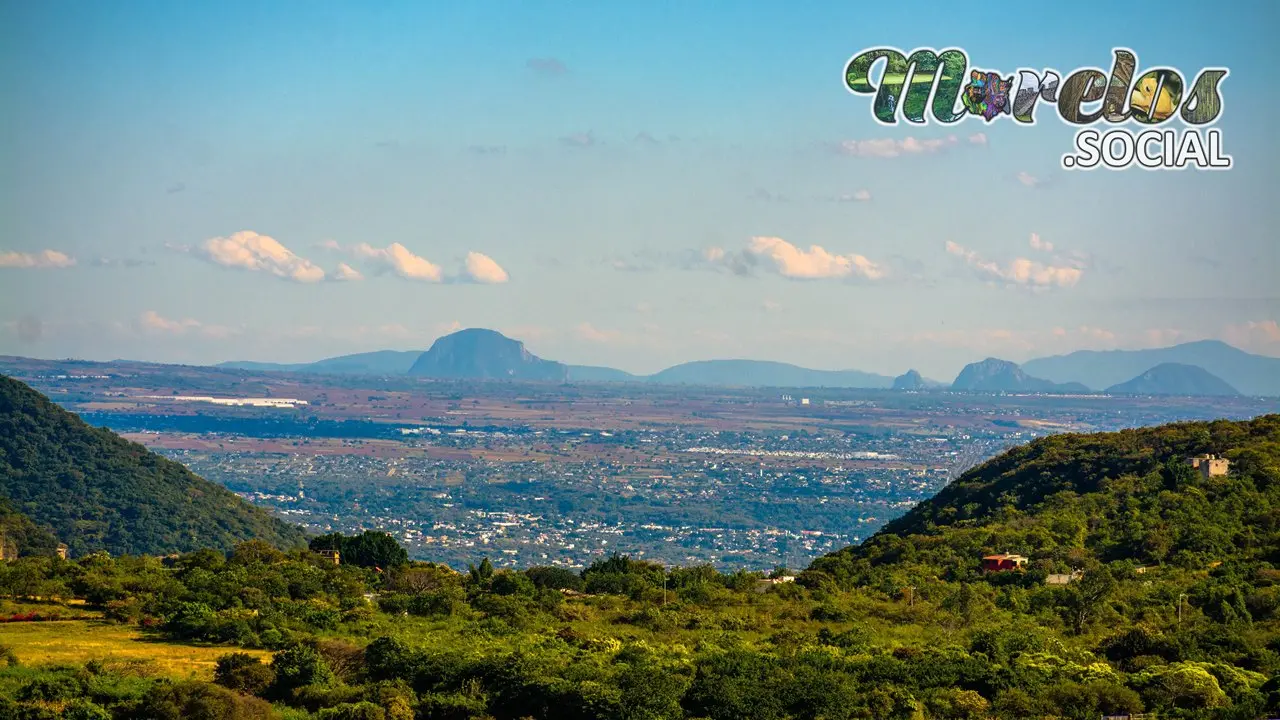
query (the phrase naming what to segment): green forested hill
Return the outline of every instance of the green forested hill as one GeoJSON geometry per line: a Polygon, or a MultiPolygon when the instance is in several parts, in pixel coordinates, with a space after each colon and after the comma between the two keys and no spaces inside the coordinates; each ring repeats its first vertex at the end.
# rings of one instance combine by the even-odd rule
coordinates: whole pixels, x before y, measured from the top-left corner
{"type": "Polygon", "coordinates": [[[1244,422],[1219,421],[1177,424],[1102,434],[1050,436],[1013,449],[970,471],[859,546],[848,548],[816,561],[811,569],[846,582],[867,581],[878,568],[893,566],[899,572],[908,566],[957,578],[976,573],[983,553],[1007,551],[1030,556],[1032,569],[1061,573],[1089,561],[1128,561],[1138,566],[1169,564],[1187,570],[1203,569],[1225,562],[1280,562],[1280,415],[1271,415],[1244,422]],[[1220,454],[1232,462],[1227,477],[1202,478],[1185,460],[1201,453],[1220,454]]]}
{"type": "Polygon", "coordinates": [[[269,516],[222,487],[198,477],[178,463],[165,459],[102,428],[93,428],[19,381],[0,375],[0,492],[14,509],[53,531],[75,556],[101,549],[116,554],[158,554],[207,548],[229,549],[240,541],[255,538],[286,546],[302,543],[303,531],[269,516]]]}

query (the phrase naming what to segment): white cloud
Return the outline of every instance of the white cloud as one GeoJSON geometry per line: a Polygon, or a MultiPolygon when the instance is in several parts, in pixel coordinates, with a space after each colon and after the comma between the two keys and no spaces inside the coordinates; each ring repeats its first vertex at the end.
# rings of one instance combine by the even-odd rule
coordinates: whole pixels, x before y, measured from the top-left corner
{"type": "Polygon", "coordinates": [[[977,272],[979,276],[991,281],[1001,281],[1008,285],[1034,288],[1071,287],[1077,284],[1083,275],[1083,269],[1079,263],[1056,265],[1042,263],[1025,258],[1016,258],[1006,266],[1002,267],[997,263],[983,258],[976,252],[951,241],[946,241],[945,248],[949,254],[963,259],[969,267],[977,272]]]}
{"type": "Polygon", "coordinates": [[[666,336],[660,327],[652,323],[643,323],[636,329],[625,331],[598,327],[589,322],[583,322],[572,328],[572,335],[580,340],[594,344],[619,348],[632,348],[643,347],[652,348],[665,347],[667,343],[666,336]]]}
{"type": "Polygon", "coordinates": [[[892,343],[907,345],[929,345],[948,348],[964,349],[973,354],[991,354],[1002,355],[1008,353],[1034,355],[1083,349],[1111,349],[1123,346],[1122,338],[1112,331],[1102,328],[1083,325],[1076,328],[1055,327],[1051,329],[974,328],[926,331],[902,334],[888,338],[892,343]]]}
{"type": "Polygon", "coordinates": [[[1043,180],[1032,175],[1024,171],[1020,171],[1016,176],[1016,179],[1025,186],[1030,187],[1035,187],[1043,184],[1043,180]]]}
{"type": "Polygon", "coordinates": [[[1042,251],[1052,253],[1054,249],[1054,245],[1048,241],[1042,240],[1040,236],[1036,233],[1031,233],[1029,243],[1031,248],[1042,251]]]}
{"type": "Polygon", "coordinates": [[[357,281],[362,280],[364,276],[360,272],[344,262],[340,262],[334,274],[334,279],[341,281],[357,281]]]}
{"type": "Polygon", "coordinates": [[[1231,344],[1243,349],[1263,352],[1271,354],[1280,350],[1280,325],[1274,320],[1265,320],[1261,321],[1251,321],[1227,326],[1222,333],[1222,339],[1231,344]]]}
{"type": "MultiPolygon", "coordinates": [[[[442,267],[411,251],[398,242],[383,248],[375,247],[365,242],[349,247],[348,251],[356,257],[371,262],[382,271],[389,271],[405,279],[437,283],[442,282],[468,282],[484,284],[499,284],[508,282],[509,276],[506,270],[492,258],[480,252],[468,252],[456,273],[447,275],[442,267]]],[[[338,279],[352,280],[364,277],[354,268],[345,264],[339,264],[338,279]]],[[[330,240],[325,246],[334,250],[342,251],[344,247],[330,240]]]]}
{"type": "Polygon", "coordinates": [[[887,270],[859,254],[836,255],[817,245],[810,246],[808,250],[803,250],[780,238],[774,237],[753,237],[747,251],[772,261],[775,270],[782,276],[795,279],[816,279],[850,277],[860,277],[871,280],[883,279],[887,270]]]}
{"type": "Polygon", "coordinates": [[[592,131],[571,134],[560,139],[561,144],[568,146],[584,148],[596,146],[599,142],[592,131]]]}
{"type": "Polygon", "coordinates": [[[860,189],[851,193],[844,193],[827,197],[826,199],[833,202],[847,203],[848,202],[866,202],[872,199],[871,193],[865,189],[860,189]]]}
{"type": "Polygon", "coordinates": [[[190,333],[197,333],[205,337],[216,339],[222,339],[238,334],[236,329],[218,325],[207,325],[193,319],[188,318],[178,320],[166,318],[153,310],[148,310],[139,317],[137,325],[142,331],[150,334],[183,335],[190,333]]]}
{"type": "Polygon", "coordinates": [[[1142,336],[1144,344],[1149,347],[1165,347],[1181,342],[1187,335],[1183,330],[1177,329],[1163,329],[1153,328],[1143,332],[1142,336]]]}
{"type": "Polygon", "coordinates": [[[590,323],[584,321],[575,328],[576,335],[581,339],[596,343],[606,344],[616,342],[621,336],[620,332],[613,330],[602,330],[595,327],[590,323]]]}
{"type": "Polygon", "coordinates": [[[509,278],[508,273],[495,261],[487,255],[477,252],[468,252],[465,261],[465,272],[468,277],[475,282],[485,284],[498,284],[507,282],[509,278]]]}
{"type": "Polygon", "coordinates": [[[324,279],[325,271],[310,261],[297,255],[273,238],[251,231],[240,231],[228,237],[217,237],[207,240],[196,249],[202,257],[222,266],[257,271],[266,271],[278,277],[306,283],[318,282],[324,279]]]}
{"type": "Polygon", "coordinates": [[[163,317],[153,310],[148,310],[142,314],[139,322],[144,329],[176,334],[183,333],[192,328],[199,327],[200,323],[193,319],[177,320],[171,320],[163,317]]]}
{"type": "Polygon", "coordinates": [[[900,140],[888,138],[861,140],[848,140],[840,142],[836,147],[836,151],[841,154],[860,157],[897,157],[903,155],[914,155],[935,153],[956,145],[958,141],[957,136],[951,135],[945,138],[920,139],[909,137],[900,140]]]}
{"type": "Polygon", "coordinates": [[[969,136],[968,141],[971,144],[984,146],[988,144],[988,139],[984,132],[978,132],[969,136]]]}
{"type": "Polygon", "coordinates": [[[10,252],[0,252],[0,267],[17,268],[63,268],[72,266],[76,264],[76,260],[65,253],[55,250],[47,249],[34,253],[10,252]]]}
{"type": "Polygon", "coordinates": [[[431,282],[442,282],[443,276],[441,268],[422,257],[413,253],[399,243],[393,243],[385,248],[375,248],[366,243],[361,243],[352,250],[358,256],[373,261],[403,278],[431,282]]]}
{"type": "Polygon", "coordinates": [[[1060,327],[1055,327],[1052,331],[1053,336],[1057,338],[1072,338],[1080,342],[1089,343],[1096,346],[1113,345],[1118,339],[1116,333],[1102,328],[1083,325],[1073,330],[1060,327]]]}

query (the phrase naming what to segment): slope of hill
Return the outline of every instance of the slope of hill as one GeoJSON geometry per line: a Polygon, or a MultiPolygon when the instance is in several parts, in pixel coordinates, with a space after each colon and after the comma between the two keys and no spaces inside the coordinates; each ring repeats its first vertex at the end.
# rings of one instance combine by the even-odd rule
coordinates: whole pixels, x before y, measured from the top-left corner
{"type": "Polygon", "coordinates": [[[158,554],[209,547],[225,549],[251,537],[283,546],[297,545],[305,538],[302,530],[274,518],[222,487],[198,477],[178,463],[165,459],[102,428],[93,428],[22,383],[0,375],[0,492],[14,509],[53,531],[74,556],[102,549],[115,554],[158,554]]]}
{"type": "Polygon", "coordinates": [[[645,379],[641,376],[637,376],[624,371],[602,366],[593,366],[572,365],[568,367],[568,380],[574,382],[635,382],[645,379]]]}
{"type": "Polygon", "coordinates": [[[1159,364],[1176,363],[1197,366],[1216,376],[1246,395],[1280,396],[1280,359],[1247,353],[1220,341],[1206,340],[1157,349],[1130,351],[1084,351],[1032,360],[1022,364],[1025,371],[1033,375],[1059,382],[1078,381],[1092,388],[1100,389],[1124,382],[1159,364]]]}
{"type": "Polygon", "coordinates": [[[50,556],[55,553],[58,541],[51,533],[40,527],[29,518],[13,509],[10,503],[4,498],[0,496],[0,558],[6,557],[31,555],[50,556]]]}
{"type": "Polygon", "coordinates": [[[437,378],[500,379],[547,381],[564,381],[568,376],[568,367],[560,363],[539,358],[528,351],[522,343],[491,330],[474,328],[465,329],[437,339],[427,351],[421,354],[408,370],[408,375],[437,378]]]}
{"type": "Polygon", "coordinates": [[[1275,532],[1280,514],[1280,414],[1239,422],[1225,421],[1186,423],[1109,433],[1052,435],[1017,447],[965,473],[934,496],[890,523],[862,544],[816,560],[810,569],[845,582],[870,582],[878,567],[928,566],[930,573],[957,578],[977,571],[983,553],[1010,551],[1030,556],[1033,569],[1060,573],[1089,561],[1129,561],[1137,565],[1170,564],[1195,571],[1225,561],[1270,560],[1280,556],[1280,533],[1275,532]],[[1229,476],[1205,479],[1185,459],[1204,453],[1221,454],[1231,461],[1229,476]]]}
{"type": "Polygon", "coordinates": [[[301,372],[327,374],[378,375],[404,375],[423,352],[421,351],[400,351],[384,350],[333,357],[310,363],[287,364],[244,361],[222,362],[215,367],[259,371],[301,372]]]}
{"type": "Polygon", "coordinates": [[[887,376],[853,370],[829,371],[809,369],[781,362],[744,360],[699,361],[680,364],[646,377],[648,381],[656,383],[721,386],[865,388],[890,388],[893,379],[887,376]]]}
{"type": "Polygon", "coordinates": [[[1078,383],[1057,383],[1029,375],[1015,363],[994,358],[988,358],[982,361],[969,364],[963,369],[951,386],[953,390],[976,392],[1088,392],[1088,388],[1078,383]]]}
{"type": "Polygon", "coordinates": [[[1110,394],[1205,396],[1231,396],[1240,394],[1232,386],[1200,367],[1175,363],[1163,363],[1152,368],[1131,380],[1107,388],[1106,392],[1110,394]]]}

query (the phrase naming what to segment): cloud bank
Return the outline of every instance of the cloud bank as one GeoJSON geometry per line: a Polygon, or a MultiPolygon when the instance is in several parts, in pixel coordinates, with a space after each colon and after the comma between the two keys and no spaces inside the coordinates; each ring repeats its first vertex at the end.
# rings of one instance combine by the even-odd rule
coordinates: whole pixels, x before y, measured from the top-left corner
{"type": "MultiPolygon", "coordinates": [[[[398,242],[383,248],[375,247],[363,242],[350,248],[350,253],[355,257],[371,264],[380,272],[389,272],[407,280],[434,283],[456,283],[501,284],[509,282],[509,274],[497,261],[485,254],[473,251],[467,253],[459,270],[447,275],[441,266],[415,253],[398,242]]],[[[338,272],[342,279],[353,280],[363,278],[357,269],[342,263],[338,272]]],[[[335,242],[325,247],[341,250],[341,246],[335,242]]]]}
{"type": "Polygon", "coordinates": [[[360,243],[353,248],[353,254],[371,262],[383,270],[392,272],[405,279],[418,281],[439,282],[443,281],[443,272],[439,266],[410,251],[400,243],[393,243],[385,248],[377,248],[365,243],[360,243]]]}
{"type": "Polygon", "coordinates": [[[465,260],[465,273],[472,281],[482,284],[497,284],[506,283],[509,279],[508,273],[495,261],[487,255],[476,252],[469,252],[465,260]]]}
{"type": "Polygon", "coordinates": [[[837,255],[817,245],[811,245],[806,251],[778,237],[753,237],[747,248],[748,252],[766,261],[776,273],[784,277],[804,280],[858,277],[870,280],[877,280],[885,277],[886,269],[880,265],[859,254],[837,255]]]}
{"type": "MultiPolygon", "coordinates": [[[[902,156],[935,154],[960,145],[960,139],[954,134],[945,137],[922,139],[909,136],[901,139],[890,138],[847,140],[837,143],[833,148],[837,154],[856,157],[872,157],[889,158],[902,156]]],[[[986,146],[988,142],[987,136],[980,132],[972,135],[967,139],[968,144],[978,146],[986,146]]]]}
{"type": "Polygon", "coordinates": [[[234,329],[219,325],[207,325],[196,320],[188,318],[177,320],[167,318],[152,310],[148,310],[139,317],[136,326],[145,333],[152,334],[180,336],[195,333],[213,339],[220,339],[232,336],[239,333],[234,329]]]}
{"type": "Polygon", "coordinates": [[[76,265],[76,259],[61,251],[46,249],[35,253],[11,252],[0,252],[0,267],[15,268],[64,268],[76,265]]]}
{"type": "Polygon", "coordinates": [[[207,240],[195,249],[198,255],[220,266],[245,270],[267,272],[277,277],[304,283],[319,282],[325,278],[325,271],[311,261],[299,256],[272,237],[249,231],[241,231],[227,237],[217,237],[207,240]]]}
{"type": "MultiPolygon", "coordinates": [[[[948,240],[945,245],[946,253],[961,259],[981,278],[991,282],[998,282],[1010,286],[1036,289],[1065,288],[1076,286],[1082,277],[1086,264],[1079,258],[1062,259],[1056,256],[1049,264],[1019,256],[1003,266],[996,262],[985,258],[975,251],[948,240]]],[[[1031,234],[1030,246],[1034,249],[1052,253],[1053,244],[1043,240],[1037,234],[1031,234]]]]}

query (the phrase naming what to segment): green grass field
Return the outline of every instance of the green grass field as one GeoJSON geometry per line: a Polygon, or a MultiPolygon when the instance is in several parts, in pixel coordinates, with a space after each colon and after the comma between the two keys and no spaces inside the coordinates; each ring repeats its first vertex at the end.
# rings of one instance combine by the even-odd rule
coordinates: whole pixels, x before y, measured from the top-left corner
{"type": "MultiPolygon", "coordinates": [[[[235,649],[227,647],[179,644],[169,642],[147,635],[135,627],[96,621],[12,622],[0,625],[0,645],[10,648],[24,666],[36,666],[48,664],[81,665],[93,659],[113,663],[145,662],[151,665],[157,674],[178,678],[211,679],[216,658],[235,649]]],[[[265,657],[268,653],[261,651],[243,651],[265,657]]]]}

